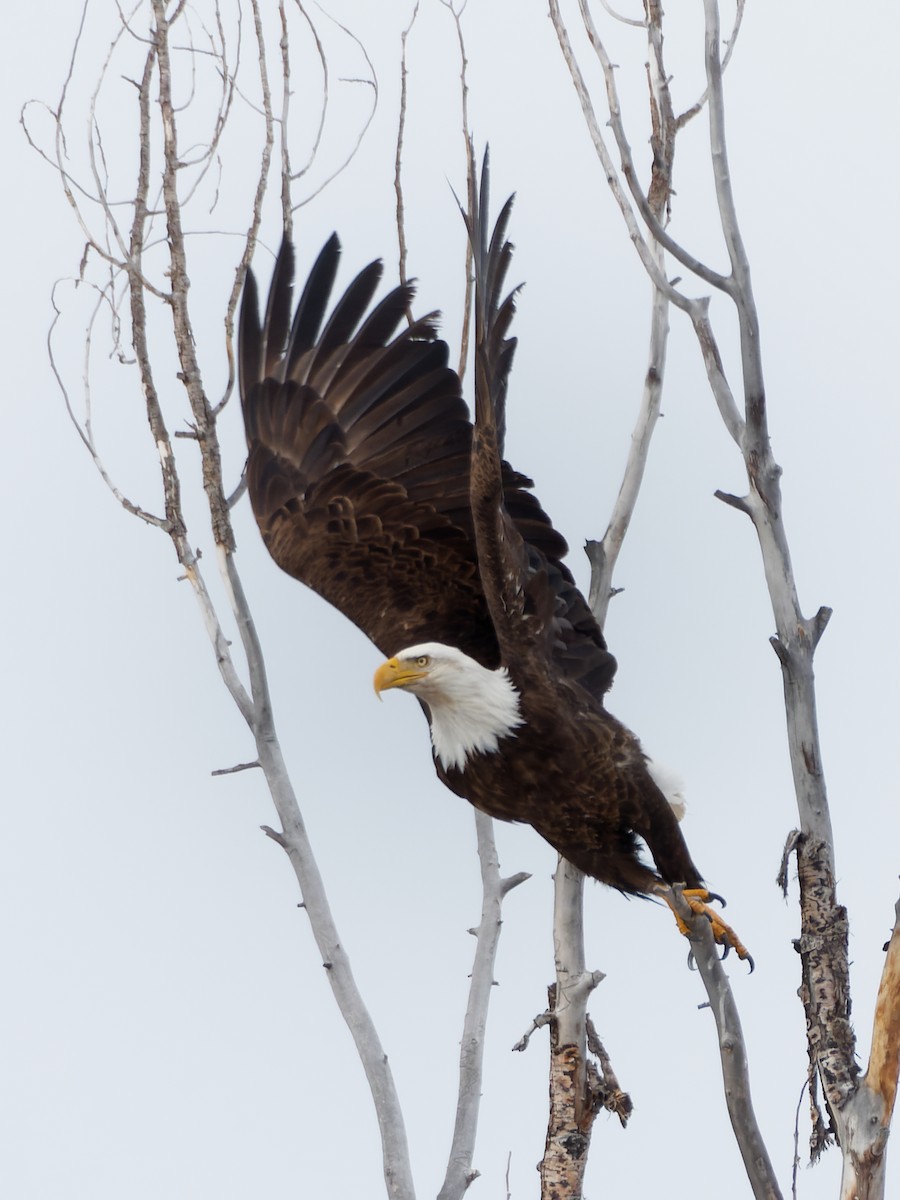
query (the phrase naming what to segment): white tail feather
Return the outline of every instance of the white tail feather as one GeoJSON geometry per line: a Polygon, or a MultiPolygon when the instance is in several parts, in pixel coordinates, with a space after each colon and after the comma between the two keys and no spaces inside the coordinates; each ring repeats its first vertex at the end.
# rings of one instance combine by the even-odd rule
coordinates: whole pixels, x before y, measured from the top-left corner
{"type": "Polygon", "coordinates": [[[672,769],[649,758],[646,765],[651,777],[662,792],[672,808],[676,818],[679,822],[683,819],[686,810],[685,787],[684,780],[672,769]]]}

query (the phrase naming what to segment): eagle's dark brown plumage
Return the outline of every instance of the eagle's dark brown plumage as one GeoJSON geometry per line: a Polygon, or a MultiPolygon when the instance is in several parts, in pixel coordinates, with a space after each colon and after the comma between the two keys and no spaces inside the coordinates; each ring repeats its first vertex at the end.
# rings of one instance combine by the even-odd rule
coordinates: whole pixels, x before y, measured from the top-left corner
{"type": "Polygon", "coordinates": [[[616,666],[593,616],[562,560],[568,549],[530,490],[532,482],[501,460],[505,394],[515,343],[508,335],[514,296],[502,297],[512,247],[504,240],[511,202],[504,207],[489,245],[486,238],[487,182],[484,175],[480,208],[470,228],[476,264],[476,420],[474,428],[432,314],[397,332],[413,296],[412,287],[398,287],[372,307],[382,267],[375,262],[360,273],[325,319],[340,252],[336,236],[324,246],[291,317],[293,251],[286,241],[281,249],[262,322],[252,273],[247,277],[239,331],[240,384],[249,450],[246,483],[265,544],[278,565],[345,612],[388,657],[423,642],[453,646],[489,670],[504,666],[519,696],[522,723],[492,751],[473,753],[461,766],[436,763],[449,788],[492,816],[529,823],[566,858],[589,875],[627,893],[652,893],[661,882],[702,886],[669,803],[650,775],[638,741],[603,706],[616,666]],[[640,861],[638,837],[647,844],[657,870],[640,861]]]}

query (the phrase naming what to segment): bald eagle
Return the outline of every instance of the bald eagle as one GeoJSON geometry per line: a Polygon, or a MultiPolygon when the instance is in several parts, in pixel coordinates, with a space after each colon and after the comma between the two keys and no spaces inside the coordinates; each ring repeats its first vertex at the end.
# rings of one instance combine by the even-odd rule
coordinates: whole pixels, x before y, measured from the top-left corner
{"type": "Polygon", "coordinates": [[[475,216],[468,222],[475,267],[475,419],[473,424],[432,313],[401,327],[413,301],[413,286],[400,286],[372,305],[382,270],[380,261],[365,266],[326,316],[341,251],[336,235],[324,244],[292,313],[293,249],[284,239],[261,320],[255,276],[248,272],[239,321],[239,378],[248,447],[246,479],[255,519],[274,562],[344,612],[387,657],[374,676],[377,691],[400,687],[418,697],[429,721],[436,772],[450,789],[490,816],[527,823],[585,874],[627,894],[664,896],[674,882],[699,895],[704,885],[683,838],[676,815],[635,735],[608,712],[604,701],[617,667],[600,628],[564,561],[568,547],[531,491],[533,482],[503,460],[506,391],[516,342],[509,334],[516,292],[503,295],[512,249],[505,237],[513,199],[504,205],[490,240],[487,236],[488,183],[485,169],[475,216]],[[640,857],[643,841],[655,866],[640,857]]]}

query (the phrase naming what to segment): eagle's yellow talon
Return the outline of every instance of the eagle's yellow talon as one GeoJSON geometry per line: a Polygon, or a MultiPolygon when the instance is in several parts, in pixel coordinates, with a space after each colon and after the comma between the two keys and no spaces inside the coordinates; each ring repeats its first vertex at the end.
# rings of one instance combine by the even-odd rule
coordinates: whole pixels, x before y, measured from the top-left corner
{"type": "MultiPolygon", "coordinates": [[[[695,915],[702,915],[710,922],[715,942],[724,947],[723,959],[730,948],[734,949],[740,959],[749,963],[751,974],[755,967],[754,960],[732,927],[723,920],[720,914],[713,909],[708,902],[714,896],[706,889],[685,889],[681,894],[695,915]]],[[[681,933],[685,936],[689,936],[688,926],[675,909],[674,904],[664,891],[663,895],[672,910],[681,933]]]]}

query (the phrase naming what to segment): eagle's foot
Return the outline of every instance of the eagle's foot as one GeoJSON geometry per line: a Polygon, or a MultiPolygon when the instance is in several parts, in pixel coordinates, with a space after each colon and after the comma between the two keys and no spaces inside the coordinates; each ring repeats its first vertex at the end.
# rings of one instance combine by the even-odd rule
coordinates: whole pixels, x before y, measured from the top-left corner
{"type": "MultiPolygon", "coordinates": [[[[706,889],[685,889],[680,893],[695,915],[702,915],[710,922],[715,942],[723,947],[723,959],[733,948],[740,959],[747,962],[752,973],[755,967],[754,960],[734,930],[708,902],[712,899],[722,899],[706,889]]],[[[667,888],[663,895],[672,910],[681,933],[687,937],[690,932],[688,926],[676,909],[667,888]]]]}

